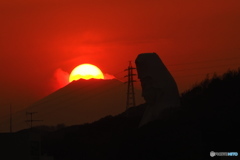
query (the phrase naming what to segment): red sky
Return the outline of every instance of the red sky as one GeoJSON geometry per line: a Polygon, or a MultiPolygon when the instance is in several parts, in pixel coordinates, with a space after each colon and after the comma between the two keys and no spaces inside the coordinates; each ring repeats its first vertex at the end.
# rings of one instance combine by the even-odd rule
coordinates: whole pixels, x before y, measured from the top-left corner
{"type": "MultiPolygon", "coordinates": [[[[204,78],[206,74],[215,72],[220,74],[230,69],[235,69],[240,66],[240,0],[234,0],[137,0],[69,0],[10,0],[0,0],[0,17],[1,21],[0,30],[0,102],[0,115],[8,112],[8,106],[12,104],[15,111],[25,107],[56,90],[59,86],[59,78],[70,73],[73,68],[82,63],[91,63],[98,66],[103,72],[113,75],[120,72],[126,68],[129,60],[134,61],[139,53],[148,52],[157,52],[175,78],[181,92],[187,89],[204,78]]],[[[124,74],[116,75],[121,78],[124,74]]]]}

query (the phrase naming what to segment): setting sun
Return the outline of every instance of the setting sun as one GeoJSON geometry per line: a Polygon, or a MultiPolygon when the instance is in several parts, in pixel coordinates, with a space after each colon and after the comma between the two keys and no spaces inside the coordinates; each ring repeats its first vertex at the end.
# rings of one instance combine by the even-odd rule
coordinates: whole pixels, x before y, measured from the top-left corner
{"type": "Polygon", "coordinates": [[[71,82],[75,80],[81,79],[85,79],[87,80],[92,78],[97,79],[104,79],[104,76],[102,72],[97,66],[90,64],[82,64],[73,69],[69,77],[69,82],[71,82]]]}

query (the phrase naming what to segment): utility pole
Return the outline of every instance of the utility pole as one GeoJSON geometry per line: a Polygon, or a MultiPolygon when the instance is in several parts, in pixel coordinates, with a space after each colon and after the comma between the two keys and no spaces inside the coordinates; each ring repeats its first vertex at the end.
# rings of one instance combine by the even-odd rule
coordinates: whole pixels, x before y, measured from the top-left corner
{"type": "Polygon", "coordinates": [[[10,113],[10,133],[12,133],[12,105],[10,103],[10,111],[9,109],[10,113]]]}
{"type": "Polygon", "coordinates": [[[42,121],[44,120],[34,120],[33,118],[33,114],[36,114],[38,112],[26,112],[26,115],[30,115],[30,120],[26,120],[26,122],[30,122],[30,128],[34,127],[33,126],[33,122],[37,122],[42,121]]]}
{"type": "Polygon", "coordinates": [[[133,75],[134,76],[137,74],[133,74],[133,70],[137,68],[133,68],[131,62],[132,61],[129,61],[129,65],[127,69],[124,70],[127,71],[128,71],[128,75],[124,76],[127,77],[128,77],[128,81],[124,83],[127,83],[128,84],[127,93],[127,99],[126,106],[126,110],[130,107],[131,107],[135,106],[135,99],[134,84],[132,83],[137,82],[133,79],[133,75]]]}

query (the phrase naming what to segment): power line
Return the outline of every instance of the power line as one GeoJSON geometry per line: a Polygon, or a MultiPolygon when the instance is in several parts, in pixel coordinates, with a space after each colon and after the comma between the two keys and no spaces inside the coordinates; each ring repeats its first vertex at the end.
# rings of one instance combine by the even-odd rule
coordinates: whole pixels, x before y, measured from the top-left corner
{"type": "MultiPolygon", "coordinates": [[[[79,90],[80,89],[86,88],[87,87],[93,84],[88,84],[90,85],[86,85],[80,88],[77,88],[66,93],[66,91],[64,94],[57,96],[59,97],[55,97],[52,99],[59,98],[62,96],[66,95],[70,93],[72,93],[79,90]]],[[[204,69],[211,68],[209,67],[204,67],[200,68],[189,69],[183,70],[185,69],[181,70],[178,70],[174,71],[174,70],[171,72],[176,72],[190,70],[204,69]]],[[[51,101],[51,99],[48,100],[43,102],[39,104],[36,105],[40,105],[49,101],[51,101]]],[[[119,74],[124,72],[125,71],[120,71],[122,72],[119,72],[113,75],[114,76],[118,75],[119,74]]],[[[33,104],[31,108],[31,105],[29,109],[36,106],[34,105],[33,104]]],[[[216,66],[211,66],[214,67],[218,67],[216,66]]],[[[119,79],[121,82],[120,78],[119,79]]],[[[221,66],[223,66],[222,64],[221,66]]]]}
{"type": "MultiPolygon", "coordinates": [[[[218,61],[222,60],[220,61],[224,60],[222,59],[218,60],[220,59],[216,60],[201,61],[188,63],[180,64],[173,64],[169,66],[185,65],[198,63],[213,62],[218,61]]],[[[71,91],[61,95],[58,97],[54,97],[43,102],[44,103],[37,104],[37,106],[47,102],[48,101],[50,101],[65,95],[76,91],[80,89],[80,88],[79,88],[74,91],[71,91]]],[[[194,71],[195,70],[202,69],[206,69],[215,67],[219,67],[219,64],[218,66],[204,67],[198,68],[194,68],[194,71]]],[[[181,76],[180,77],[185,77],[195,76],[199,76],[200,74],[196,74],[198,75],[194,74],[196,75],[191,75],[181,76]]],[[[174,72],[184,71],[185,70],[176,70],[174,71],[173,69],[173,73],[174,72]]],[[[122,72],[119,72],[113,75],[117,75],[124,72],[125,71],[120,71],[122,72]]],[[[27,109],[29,109],[33,107],[37,107],[35,105],[31,105],[33,106],[27,109]]],[[[233,60],[233,58],[229,59],[224,59],[225,60],[233,60]]],[[[227,65],[221,65],[221,67],[225,67],[227,65]]],[[[193,69],[189,68],[190,69],[186,69],[185,71],[187,70],[193,70],[193,69]]],[[[90,85],[85,85],[87,86],[81,87],[82,88],[84,88],[90,85]]],[[[239,59],[239,57],[235,57],[234,59],[239,59]]],[[[86,99],[91,98],[92,98],[91,96],[86,99]]],[[[203,74],[201,74],[201,75],[205,75],[203,74]]],[[[240,64],[235,64],[238,65],[240,64]]],[[[233,65],[232,63],[231,65],[233,65]]],[[[207,72],[206,74],[208,74],[207,72]]],[[[178,77],[180,76],[177,76],[178,77]]]]}
{"type": "MultiPolygon", "coordinates": [[[[76,89],[70,92],[68,92],[57,97],[55,97],[52,99],[50,99],[41,103],[37,105],[38,106],[53,100],[57,99],[61,96],[62,96],[75,92],[91,85],[90,83],[90,85],[86,85],[86,86],[80,88],[76,88],[76,89]]],[[[182,77],[187,77],[194,76],[205,75],[203,74],[193,74],[195,75],[191,75],[179,76],[182,77]]],[[[91,96],[81,100],[82,101],[83,101],[90,98],[94,97],[97,95],[93,96],[95,95],[91,96]]],[[[87,90],[90,92],[93,92],[91,91],[95,90],[99,88],[95,88],[91,90],[87,90]]],[[[69,100],[73,98],[74,97],[69,97],[71,98],[67,100],[69,100]]],[[[124,72],[122,71],[117,74],[124,72]]],[[[36,107],[36,106],[32,106],[35,107],[36,107]]],[[[207,72],[206,74],[208,74],[207,72]]],[[[178,75],[177,77],[179,77],[178,75]]],[[[108,85],[107,83],[106,85],[108,85]]],[[[100,92],[99,94],[101,94],[100,92]]],[[[60,101],[59,103],[61,103],[60,101]]],[[[58,109],[60,109],[59,107],[58,109]]]]}
{"type": "MultiPolygon", "coordinates": [[[[176,70],[172,70],[172,72],[179,72],[192,70],[196,70],[207,69],[219,67],[226,67],[226,64],[222,65],[217,65],[205,67],[195,68],[184,69],[176,70]]],[[[233,66],[238,66],[236,65],[240,66],[240,64],[238,63],[236,64],[230,64],[233,66]]]]}
{"type": "Polygon", "coordinates": [[[190,62],[175,64],[165,64],[168,66],[172,66],[187,65],[199,63],[214,62],[220,61],[224,61],[235,60],[240,59],[240,57],[230,57],[232,58],[220,59],[216,59],[212,60],[200,61],[190,62]]]}
{"type": "MultiPolygon", "coordinates": [[[[207,62],[218,61],[216,60],[211,60],[207,61],[201,61],[188,63],[180,64],[171,64],[168,66],[172,66],[176,65],[174,66],[180,65],[193,64],[198,63],[202,63],[207,62]]],[[[174,71],[173,69],[173,72],[185,71],[190,70],[192,70],[194,69],[190,69],[183,70],[185,69],[181,70],[178,70],[174,71]]],[[[67,95],[65,94],[69,94],[69,93],[66,93],[62,95],[58,95],[60,96],[58,97],[54,97],[54,99],[56,98],[60,98],[62,96],[67,95]]],[[[200,69],[206,69],[211,67],[205,67],[203,68],[193,68],[195,69],[194,70],[200,69]]],[[[124,72],[125,71],[120,71],[122,72],[119,72],[113,75],[114,76],[118,75],[119,74],[124,72]]],[[[82,89],[88,87],[88,85],[84,86],[83,85],[82,89]]],[[[32,105],[27,109],[29,109],[35,106],[36,105],[32,105]]],[[[240,57],[236,57],[233,59],[238,59],[240,57]]],[[[116,78],[121,81],[122,81],[121,78],[116,78]]],[[[71,93],[75,91],[73,90],[72,90],[69,92],[71,93]]],[[[45,103],[46,103],[46,101],[42,102],[45,103]]],[[[224,59],[219,59],[222,60],[224,59]]],[[[49,101],[52,99],[48,100],[49,101]]],[[[39,105],[42,103],[38,104],[39,105]]],[[[232,59],[234,58],[230,58],[232,59]]],[[[213,67],[215,67],[214,65],[213,67]]]]}

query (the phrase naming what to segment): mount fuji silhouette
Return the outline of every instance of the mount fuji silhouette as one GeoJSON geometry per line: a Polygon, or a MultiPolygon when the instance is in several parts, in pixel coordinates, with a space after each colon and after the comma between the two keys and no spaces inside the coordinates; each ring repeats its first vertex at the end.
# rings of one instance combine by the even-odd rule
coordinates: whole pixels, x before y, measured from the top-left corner
{"type": "MultiPolygon", "coordinates": [[[[112,115],[113,116],[123,112],[126,108],[126,100],[127,86],[122,82],[116,79],[107,80],[93,79],[87,80],[79,79],[81,80],[74,81],[62,88],[45,97],[23,110],[14,114],[13,115],[13,130],[16,131],[30,127],[31,115],[28,113],[32,113],[32,125],[36,126],[40,125],[55,126],[59,124],[63,124],[68,126],[93,122],[108,115],[112,115]],[[28,120],[28,123],[25,121],[28,120]]],[[[142,98],[139,90],[135,90],[136,98],[138,104],[145,102],[142,98]]],[[[6,125],[7,123],[10,120],[6,120],[6,125]]]]}

